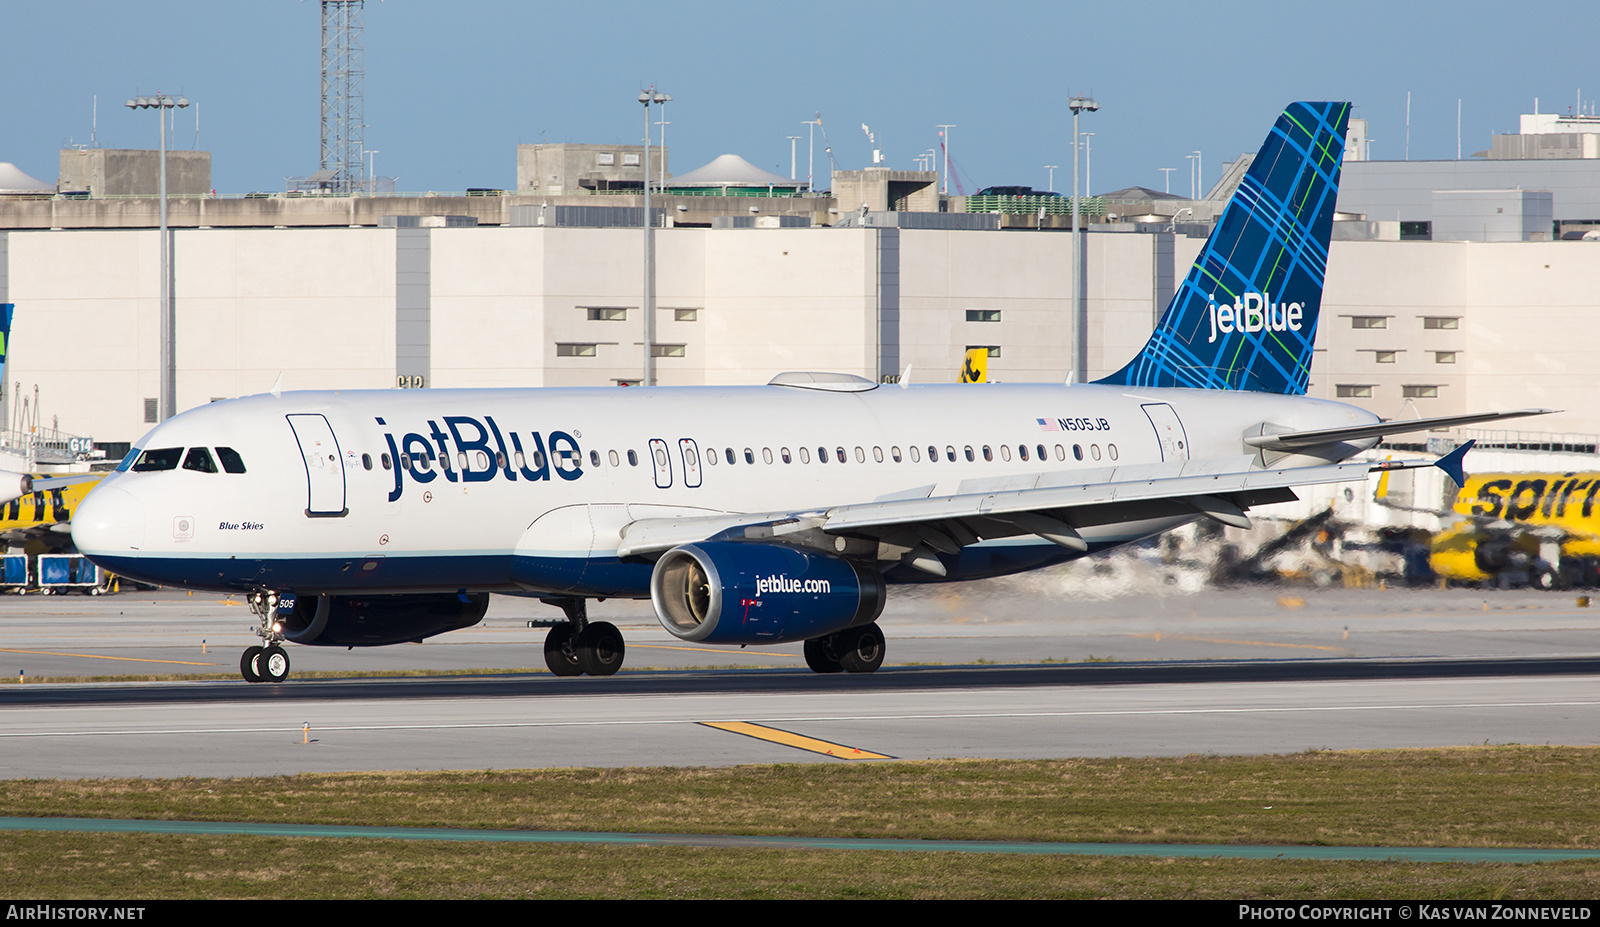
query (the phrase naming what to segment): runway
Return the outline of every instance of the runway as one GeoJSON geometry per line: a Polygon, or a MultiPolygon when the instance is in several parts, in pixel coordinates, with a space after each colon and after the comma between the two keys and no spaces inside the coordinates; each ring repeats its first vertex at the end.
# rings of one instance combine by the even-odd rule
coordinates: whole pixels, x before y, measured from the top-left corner
{"type": "MultiPolygon", "coordinates": [[[[0,777],[237,776],[363,770],[891,761],[895,759],[1278,753],[1315,749],[1414,747],[1490,743],[1600,744],[1600,659],[1595,652],[1600,617],[1565,594],[1332,591],[1321,594],[1248,589],[1077,602],[1093,615],[1053,616],[1054,600],[1028,590],[950,615],[949,599],[916,596],[884,619],[891,661],[872,676],[817,676],[804,670],[796,646],[765,651],[687,649],[634,614],[617,614],[630,643],[630,665],[680,666],[601,679],[560,679],[538,672],[501,676],[291,680],[277,687],[230,680],[0,685],[0,777]]],[[[216,599],[157,593],[88,599],[0,599],[0,660],[92,666],[92,672],[230,673],[250,626],[247,612],[216,599]]],[[[293,647],[296,669],[430,669],[537,664],[539,631],[524,622],[549,610],[512,600],[483,627],[421,644],[364,651],[293,647]]]]}

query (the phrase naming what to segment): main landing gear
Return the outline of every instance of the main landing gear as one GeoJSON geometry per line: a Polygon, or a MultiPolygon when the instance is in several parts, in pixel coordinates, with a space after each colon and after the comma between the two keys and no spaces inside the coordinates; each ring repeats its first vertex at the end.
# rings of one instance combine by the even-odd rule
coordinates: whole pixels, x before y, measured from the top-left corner
{"type": "Polygon", "coordinates": [[[240,662],[241,674],[246,681],[254,683],[260,682],[281,683],[289,676],[290,659],[282,644],[284,637],[276,619],[278,594],[270,592],[251,594],[247,600],[252,611],[261,620],[256,632],[266,646],[252,646],[245,649],[240,662]]]}
{"type": "Polygon", "coordinates": [[[856,673],[872,673],[882,664],[885,653],[885,637],[875,622],[821,637],[805,640],[804,653],[807,664],[814,672],[823,674],[843,672],[856,673]]]}
{"type": "Polygon", "coordinates": [[[582,598],[542,598],[542,602],[562,608],[568,621],[551,626],[544,645],[545,660],[551,672],[558,676],[607,676],[615,674],[623,664],[625,656],[625,642],[619,630],[612,624],[603,621],[589,622],[586,613],[586,600],[582,598]]]}

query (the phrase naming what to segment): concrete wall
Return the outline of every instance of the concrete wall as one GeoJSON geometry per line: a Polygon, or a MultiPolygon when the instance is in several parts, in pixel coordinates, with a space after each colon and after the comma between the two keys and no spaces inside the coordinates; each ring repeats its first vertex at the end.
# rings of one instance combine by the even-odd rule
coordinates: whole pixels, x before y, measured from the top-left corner
{"type": "MultiPolygon", "coordinates": [[[[88,191],[95,197],[128,196],[158,196],[160,189],[160,150],[90,149],[62,149],[59,158],[59,189],[63,191],[88,191]]],[[[168,196],[205,196],[211,192],[211,152],[169,149],[166,154],[168,196]]]]}
{"type": "MultiPolygon", "coordinates": [[[[583,182],[600,180],[642,182],[644,145],[546,144],[522,144],[517,147],[516,193],[549,195],[580,194],[585,190],[583,182]],[[609,158],[611,164],[602,163],[609,158]]],[[[650,150],[651,180],[659,179],[664,168],[670,180],[670,167],[665,163],[669,152],[660,146],[651,145],[650,150]]]]}
{"type": "MultiPolygon", "coordinates": [[[[642,246],[637,229],[483,228],[180,229],[174,233],[180,408],[269,389],[281,371],[285,388],[392,388],[406,358],[425,358],[427,383],[438,387],[603,385],[640,376],[642,246]],[[595,344],[591,356],[560,356],[557,344],[595,344]],[[621,319],[590,319],[590,308],[622,309],[621,319]]],[[[1069,235],[1048,232],[810,227],[806,229],[671,229],[657,232],[657,343],[684,345],[682,357],[657,357],[657,380],[668,385],[759,383],[786,369],[839,370],[876,378],[913,366],[913,382],[954,382],[966,345],[997,345],[989,376],[1007,382],[1060,382],[1068,372],[1069,235]],[[999,321],[967,321],[968,310],[999,311],[999,321]]],[[[1340,241],[1333,243],[1311,393],[1333,399],[1340,383],[1371,386],[1371,398],[1347,400],[1385,416],[1407,414],[1404,387],[1431,386],[1438,395],[1413,399],[1418,415],[1542,406],[1569,410],[1522,428],[1600,434],[1600,412],[1581,401],[1600,386],[1583,331],[1598,308],[1592,282],[1600,273],[1600,243],[1340,241]],[[1384,316],[1384,328],[1353,328],[1355,317],[1384,316]],[[1454,329],[1424,328],[1427,316],[1460,320],[1454,329]]],[[[40,386],[45,415],[102,441],[132,441],[145,431],[143,400],[157,395],[157,239],[154,231],[5,232],[6,290],[17,309],[7,381],[40,386]]],[[[1143,343],[1202,244],[1201,238],[1133,232],[1088,234],[1089,376],[1103,376],[1124,364],[1143,343]]]]}

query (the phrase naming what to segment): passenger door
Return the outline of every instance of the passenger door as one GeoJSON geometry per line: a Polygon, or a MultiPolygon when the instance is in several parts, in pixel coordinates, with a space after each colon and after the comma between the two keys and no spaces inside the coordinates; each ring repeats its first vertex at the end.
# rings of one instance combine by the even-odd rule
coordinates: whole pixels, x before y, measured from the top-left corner
{"type": "Polygon", "coordinates": [[[341,452],[335,436],[325,416],[318,414],[291,414],[286,417],[296,437],[304,461],[308,484],[308,501],[306,512],[307,517],[341,517],[347,514],[345,474],[341,462],[341,452]]]}

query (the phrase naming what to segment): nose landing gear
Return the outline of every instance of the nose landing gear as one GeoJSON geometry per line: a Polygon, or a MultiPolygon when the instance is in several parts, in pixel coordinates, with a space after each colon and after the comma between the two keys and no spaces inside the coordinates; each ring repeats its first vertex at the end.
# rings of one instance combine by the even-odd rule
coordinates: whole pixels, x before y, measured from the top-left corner
{"type": "Polygon", "coordinates": [[[260,623],[255,632],[266,646],[252,646],[245,649],[241,658],[240,667],[242,677],[248,682],[262,682],[281,683],[289,676],[290,662],[288,654],[281,645],[285,639],[276,615],[279,598],[275,591],[252,593],[247,599],[251,611],[258,616],[260,623]]]}

